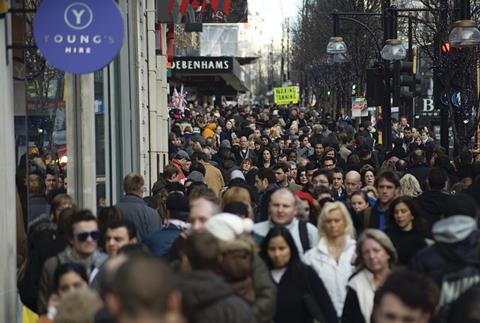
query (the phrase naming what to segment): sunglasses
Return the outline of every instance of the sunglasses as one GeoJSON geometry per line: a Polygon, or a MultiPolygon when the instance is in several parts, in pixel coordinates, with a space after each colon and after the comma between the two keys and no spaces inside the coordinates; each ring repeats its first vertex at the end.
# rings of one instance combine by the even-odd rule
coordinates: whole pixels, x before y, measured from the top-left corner
{"type": "Polygon", "coordinates": [[[100,232],[97,230],[98,231],[84,232],[83,232],[76,234],[76,239],[81,242],[84,242],[90,237],[95,241],[99,240],[100,236],[100,232]]]}

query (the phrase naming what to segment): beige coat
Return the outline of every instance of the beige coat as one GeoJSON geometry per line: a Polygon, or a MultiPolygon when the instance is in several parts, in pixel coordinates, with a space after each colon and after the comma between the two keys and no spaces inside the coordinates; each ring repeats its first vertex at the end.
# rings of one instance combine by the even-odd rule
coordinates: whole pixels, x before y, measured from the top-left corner
{"type": "Polygon", "coordinates": [[[204,164],[206,171],[205,177],[205,181],[209,188],[212,189],[219,197],[220,190],[223,188],[225,184],[223,176],[220,170],[214,166],[208,163],[204,163],[204,164]]]}

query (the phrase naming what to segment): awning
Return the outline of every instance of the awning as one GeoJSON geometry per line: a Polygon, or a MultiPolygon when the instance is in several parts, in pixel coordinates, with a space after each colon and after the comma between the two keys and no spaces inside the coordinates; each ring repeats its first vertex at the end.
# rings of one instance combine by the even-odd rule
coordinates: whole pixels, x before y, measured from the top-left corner
{"type": "Polygon", "coordinates": [[[199,93],[206,95],[234,95],[238,93],[243,93],[249,90],[245,84],[245,74],[237,59],[233,57],[175,57],[171,68],[172,75],[169,81],[173,83],[181,83],[187,87],[196,88],[199,93]]]}

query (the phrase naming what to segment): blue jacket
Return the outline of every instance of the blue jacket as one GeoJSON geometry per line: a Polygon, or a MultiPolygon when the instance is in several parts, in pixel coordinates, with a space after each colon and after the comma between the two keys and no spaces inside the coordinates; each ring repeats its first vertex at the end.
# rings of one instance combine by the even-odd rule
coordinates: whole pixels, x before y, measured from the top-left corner
{"type": "Polygon", "coordinates": [[[182,232],[183,230],[175,225],[170,223],[167,227],[155,232],[148,236],[143,239],[143,244],[147,246],[154,255],[160,257],[167,258],[172,245],[182,232]]]}

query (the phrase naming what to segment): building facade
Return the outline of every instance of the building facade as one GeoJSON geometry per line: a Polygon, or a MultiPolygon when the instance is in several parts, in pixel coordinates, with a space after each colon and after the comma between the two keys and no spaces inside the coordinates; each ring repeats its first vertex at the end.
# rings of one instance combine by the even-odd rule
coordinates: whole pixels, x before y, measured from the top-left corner
{"type": "Polygon", "coordinates": [[[0,106],[2,110],[0,173],[2,186],[6,188],[1,196],[2,202],[1,229],[4,239],[0,251],[1,284],[3,292],[0,297],[0,322],[15,322],[17,297],[16,288],[15,239],[15,200],[16,189],[19,194],[25,223],[31,211],[29,203],[34,195],[39,193],[30,182],[32,173],[45,176],[50,171],[54,171],[58,177],[56,185],[66,187],[68,192],[76,199],[79,207],[92,209],[95,214],[100,207],[114,205],[122,195],[122,179],[128,172],[138,172],[144,176],[147,194],[168,161],[168,129],[166,55],[166,25],[157,24],[155,0],[120,0],[116,1],[124,19],[125,37],[121,51],[112,63],[97,72],[83,75],[72,75],[57,70],[47,63],[36,49],[32,35],[33,19],[40,0],[0,0],[0,106]]]}

